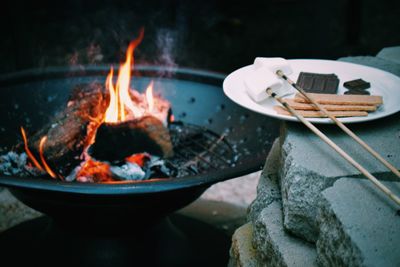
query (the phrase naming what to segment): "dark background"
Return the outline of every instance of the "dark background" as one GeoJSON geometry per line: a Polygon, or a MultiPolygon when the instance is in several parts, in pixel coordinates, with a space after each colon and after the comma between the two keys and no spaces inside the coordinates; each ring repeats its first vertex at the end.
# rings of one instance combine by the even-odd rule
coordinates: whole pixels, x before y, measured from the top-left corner
{"type": "Polygon", "coordinates": [[[383,47],[400,45],[400,0],[349,0],[313,1],[309,0],[219,1],[192,1],[176,0],[160,1],[148,0],[144,1],[112,0],[30,1],[6,0],[2,5],[1,25],[2,39],[0,47],[0,73],[11,72],[32,68],[55,66],[115,63],[121,61],[128,43],[137,36],[140,27],[145,27],[145,37],[136,52],[136,62],[144,64],[157,64],[205,69],[228,73],[239,67],[250,64],[256,56],[278,56],[288,58],[313,58],[334,59],[345,56],[374,55],[383,47]]]}

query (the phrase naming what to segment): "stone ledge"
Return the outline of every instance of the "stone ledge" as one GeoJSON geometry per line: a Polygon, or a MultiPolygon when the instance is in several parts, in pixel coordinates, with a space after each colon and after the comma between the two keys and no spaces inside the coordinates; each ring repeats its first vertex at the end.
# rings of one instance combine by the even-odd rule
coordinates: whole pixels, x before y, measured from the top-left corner
{"type": "MultiPolygon", "coordinates": [[[[294,234],[314,243],[318,237],[318,228],[316,220],[317,208],[321,199],[321,192],[332,185],[338,179],[342,177],[362,177],[361,173],[352,166],[321,140],[302,125],[295,123],[285,123],[282,137],[283,141],[280,170],[280,184],[282,195],[285,228],[294,234]]],[[[400,122],[400,113],[372,123],[357,125],[349,125],[356,134],[395,166],[400,167],[400,122]]],[[[374,174],[378,174],[382,179],[393,180],[389,170],[368,153],[359,145],[335,126],[324,125],[318,127],[329,137],[369,171],[374,174]]]]}
{"type": "MultiPolygon", "coordinates": [[[[318,221],[320,233],[317,243],[318,261],[321,266],[400,266],[400,249],[399,245],[400,235],[400,218],[398,208],[389,198],[380,191],[375,188],[369,180],[363,179],[342,178],[336,182],[332,187],[327,189],[322,193],[323,199],[318,216],[318,221]]],[[[386,180],[385,185],[389,187],[395,194],[400,195],[400,182],[387,182],[386,180]]]]}
{"type": "MultiPolygon", "coordinates": [[[[286,229],[292,233],[314,243],[318,237],[318,227],[315,219],[318,205],[321,200],[321,192],[332,185],[338,178],[349,176],[362,177],[361,173],[353,167],[320,139],[299,123],[288,122],[283,124],[281,138],[282,145],[280,171],[279,175],[284,214],[284,224],[286,229]]],[[[348,126],[367,143],[395,166],[400,168],[400,119],[400,113],[371,123],[353,124],[348,126]]],[[[385,167],[348,136],[334,125],[317,125],[323,132],[353,157],[357,161],[373,174],[377,174],[384,179],[394,179],[385,167]]],[[[400,75],[400,65],[380,58],[370,57],[351,57],[339,59],[344,61],[374,66],[396,74],[400,75]]]]}

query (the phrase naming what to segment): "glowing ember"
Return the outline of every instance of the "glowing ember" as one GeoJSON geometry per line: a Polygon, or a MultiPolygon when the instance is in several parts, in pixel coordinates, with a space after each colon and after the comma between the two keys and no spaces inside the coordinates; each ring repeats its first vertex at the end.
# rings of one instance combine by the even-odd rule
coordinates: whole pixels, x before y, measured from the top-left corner
{"type": "Polygon", "coordinates": [[[143,167],[147,161],[149,161],[151,157],[149,154],[145,153],[138,153],[140,154],[135,154],[125,158],[126,163],[127,162],[134,163],[141,167],[143,167]]]}
{"type": "Polygon", "coordinates": [[[83,163],[83,164],[79,171],[76,175],[79,181],[86,182],[90,181],[91,182],[95,181],[100,182],[102,182],[112,180],[112,175],[110,169],[110,165],[106,163],[89,159],[83,163]]]}

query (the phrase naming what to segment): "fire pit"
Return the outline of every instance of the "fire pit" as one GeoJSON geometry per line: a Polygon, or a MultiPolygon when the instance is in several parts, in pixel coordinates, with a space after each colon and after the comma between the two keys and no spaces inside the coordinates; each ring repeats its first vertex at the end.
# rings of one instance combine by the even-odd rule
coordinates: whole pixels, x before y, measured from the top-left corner
{"type": "MultiPolygon", "coordinates": [[[[182,175],[176,178],[152,179],[144,181],[107,183],[83,183],[27,177],[1,176],[0,184],[8,187],[17,198],[29,206],[50,216],[56,224],[64,229],[84,230],[90,228],[92,232],[96,230],[103,232],[114,233],[139,227],[149,229],[160,222],[165,216],[195,200],[212,184],[259,170],[278,132],[277,122],[264,116],[250,112],[236,105],[224,96],[221,86],[224,76],[216,73],[189,69],[146,66],[136,66],[134,74],[134,87],[141,92],[153,79],[155,91],[170,102],[176,120],[171,126],[172,139],[176,138],[174,145],[175,155],[168,161],[181,171],[182,175]],[[179,140],[185,134],[190,137],[179,140]]],[[[21,124],[30,129],[40,129],[61,106],[65,106],[72,89],[79,84],[87,84],[95,82],[104,83],[109,68],[96,66],[82,69],[58,68],[35,70],[0,77],[0,109],[2,116],[2,126],[0,130],[1,152],[3,154],[20,141],[19,130],[21,124]]]]}

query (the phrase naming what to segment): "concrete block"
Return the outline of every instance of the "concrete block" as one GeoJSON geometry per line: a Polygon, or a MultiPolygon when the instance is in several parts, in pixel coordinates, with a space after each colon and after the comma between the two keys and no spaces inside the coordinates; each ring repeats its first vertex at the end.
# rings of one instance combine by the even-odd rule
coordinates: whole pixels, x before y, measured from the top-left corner
{"type": "Polygon", "coordinates": [[[383,48],[377,55],[377,57],[385,60],[395,62],[396,64],[400,64],[400,46],[393,46],[395,47],[391,47],[383,48]]]}
{"type": "Polygon", "coordinates": [[[398,76],[400,76],[400,64],[396,62],[391,60],[387,60],[386,58],[382,58],[370,56],[359,56],[355,57],[346,57],[340,58],[337,60],[342,61],[373,67],[387,71],[392,73],[398,76]]]}
{"type": "Polygon", "coordinates": [[[265,266],[284,266],[291,267],[297,266],[301,267],[306,266],[316,266],[316,250],[314,245],[292,236],[284,231],[282,217],[282,212],[281,203],[278,201],[274,201],[260,213],[258,218],[254,226],[253,242],[265,266]]]}
{"type": "MultiPolygon", "coordinates": [[[[301,124],[297,123],[285,123],[282,132],[283,143],[281,152],[282,163],[280,167],[280,184],[284,214],[284,226],[290,232],[311,242],[315,242],[318,237],[318,229],[316,221],[316,213],[321,197],[321,192],[332,185],[339,178],[348,176],[361,177],[361,173],[340,156],[319,138],[301,124]]],[[[373,123],[357,125],[348,125],[354,132],[379,153],[395,166],[400,167],[400,113],[389,118],[378,120],[373,123]]],[[[319,129],[323,132],[368,170],[372,173],[380,174],[383,179],[392,179],[385,167],[367,152],[358,144],[334,125],[318,125],[319,129]]]]}
{"type": "Polygon", "coordinates": [[[279,188],[277,184],[277,177],[279,169],[280,151],[279,137],[274,142],[266,161],[264,168],[261,174],[257,188],[257,195],[255,199],[251,204],[248,209],[248,220],[254,223],[260,212],[270,204],[274,201],[279,200],[281,196],[279,188]]]}
{"type": "MultiPolygon", "coordinates": [[[[399,207],[378,189],[367,179],[342,178],[336,182],[333,186],[327,189],[322,193],[323,197],[318,215],[318,222],[320,230],[319,238],[316,244],[317,248],[319,265],[324,266],[400,266],[400,248],[399,244],[400,236],[400,218],[399,207]]],[[[400,195],[400,182],[390,182],[386,181],[383,183],[398,195],[400,195]]]]}

